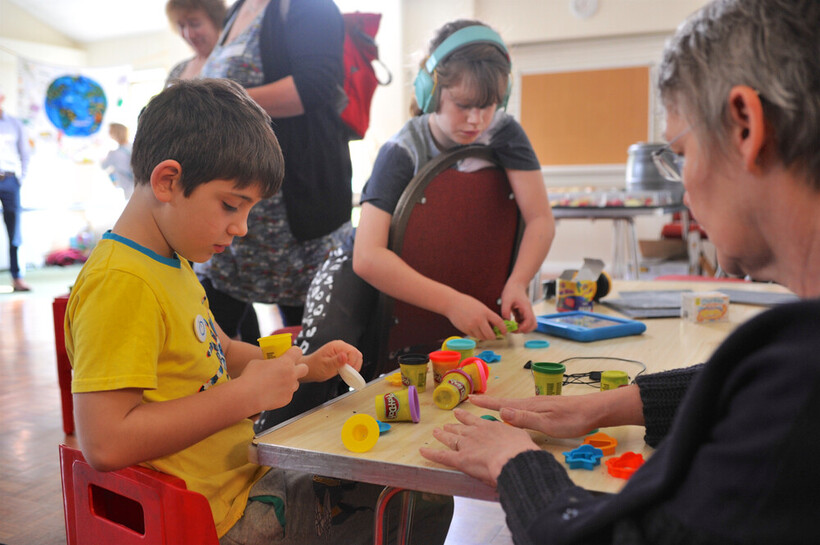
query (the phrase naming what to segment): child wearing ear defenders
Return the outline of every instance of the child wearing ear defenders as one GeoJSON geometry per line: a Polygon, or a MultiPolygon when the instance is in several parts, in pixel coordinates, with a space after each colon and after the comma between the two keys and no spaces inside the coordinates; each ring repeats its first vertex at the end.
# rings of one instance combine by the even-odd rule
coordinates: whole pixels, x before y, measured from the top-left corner
{"type": "MultiPolygon", "coordinates": [[[[494,339],[493,327],[506,332],[504,320],[514,316],[522,333],[534,330],[537,324],[526,290],[546,256],[556,231],[538,160],[522,127],[502,109],[509,93],[511,63],[504,42],[491,28],[476,20],[455,20],[438,29],[416,81],[416,116],[382,146],[362,195],[361,218],[353,241],[335,251],[316,275],[309,290],[301,333],[296,341],[307,354],[323,344],[326,338],[339,338],[359,347],[374,311],[379,290],[393,297],[447,317],[460,332],[478,339],[494,339]],[[391,218],[400,196],[419,169],[444,151],[469,144],[484,144],[492,149],[505,169],[526,227],[514,267],[501,293],[501,315],[473,297],[419,274],[387,247],[391,218]]],[[[264,414],[257,424],[258,431],[335,396],[337,382],[303,385],[289,407],[264,414]]],[[[365,353],[365,375],[368,361],[365,353]]]]}

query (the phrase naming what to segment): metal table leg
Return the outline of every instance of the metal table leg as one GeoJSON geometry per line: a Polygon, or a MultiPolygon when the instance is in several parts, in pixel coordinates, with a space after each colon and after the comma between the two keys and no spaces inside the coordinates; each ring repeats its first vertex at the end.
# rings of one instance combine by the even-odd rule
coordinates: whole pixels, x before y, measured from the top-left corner
{"type": "Polygon", "coordinates": [[[411,531],[413,510],[415,505],[415,495],[413,491],[400,488],[396,488],[387,486],[381,493],[377,501],[375,510],[374,533],[374,545],[383,545],[387,540],[386,533],[389,529],[385,523],[387,514],[387,508],[390,501],[396,494],[403,493],[401,518],[398,530],[399,545],[408,545],[411,531]]]}

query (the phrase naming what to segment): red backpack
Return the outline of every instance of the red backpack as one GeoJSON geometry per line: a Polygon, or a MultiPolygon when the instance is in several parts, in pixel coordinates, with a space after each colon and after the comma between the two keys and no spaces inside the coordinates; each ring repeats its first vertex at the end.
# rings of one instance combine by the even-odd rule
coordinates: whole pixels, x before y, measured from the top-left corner
{"type": "Polygon", "coordinates": [[[349,139],[356,140],[363,138],[369,126],[371,102],[377,86],[389,84],[392,80],[392,75],[385,65],[378,59],[378,47],[374,39],[380,24],[381,14],[355,12],[343,14],[345,24],[344,59],[345,78],[344,90],[348,100],[347,106],[341,113],[341,117],[350,130],[349,139]],[[372,63],[378,61],[386,75],[385,81],[381,81],[377,76],[372,63]]]}
{"type": "MultiPolygon", "coordinates": [[[[343,14],[345,29],[345,38],[343,48],[343,58],[345,74],[344,87],[346,98],[341,96],[341,117],[348,129],[348,140],[359,140],[363,138],[369,126],[372,97],[378,85],[388,85],[392,80],[392,75],[389,70],[378,58],[378,47],[374,40],[380,24],[381,14],[354,12],[343,14]],[[379,63],[386,76],[386,81],[381,81],[377,76],[373,67],[374,61],[379,63]]],[[[280,0],[280,15],[283,21],[287,20],[290,0],[280,0]]]]}

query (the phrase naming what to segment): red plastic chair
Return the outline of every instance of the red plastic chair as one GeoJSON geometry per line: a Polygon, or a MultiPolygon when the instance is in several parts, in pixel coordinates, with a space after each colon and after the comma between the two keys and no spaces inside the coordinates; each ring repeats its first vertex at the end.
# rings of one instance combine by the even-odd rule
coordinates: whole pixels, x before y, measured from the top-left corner
{"type": "MultiPolygon", "coordinates": [[[[475,145],[443,153],[420,170],[401,195],[391,221],[388,247],[421,274],[473,296],[500,314],[500,296],[515,260],[523,231],[523,222],[504,170],[497,165],[497,160],[489,147],[475,145]],[[462,172],[450,167],[467,158],[485,161],[489,167],[472,172],[462,172]]],[[[462,335],[445,317],[391,298],[381,292],[377,310],[377,331],[370,333],[365,352],[375,355],[375,368],[371,378],[397,368],[397,351],[410,347],[428,352],[436,348],[450,335],[462,335]]]]}
{"type": "Polygon", "coordinates": [[[102,544],[135,545],[187,544],[218,545],[218,539],[212,514],[207,499],[199,493],[187,490],[185,482],[176,477],[138,466],[132,466],[118,471],[100,472],[93,469],[85,460],[80,451],[63,444],[59,446],[67,545],[98,545],[102,544]]]}
{"type": "Polygon", "coordinates": [[[69,295],[54,297],[52,306],[53,314],[53,325],[55,337],[55,345],[58,380],[60,391],[64,434],[69,435],[74,433],[73,400],[71,391],[72,369],[66,352],[64,330],[64,319],[69,295]]]}

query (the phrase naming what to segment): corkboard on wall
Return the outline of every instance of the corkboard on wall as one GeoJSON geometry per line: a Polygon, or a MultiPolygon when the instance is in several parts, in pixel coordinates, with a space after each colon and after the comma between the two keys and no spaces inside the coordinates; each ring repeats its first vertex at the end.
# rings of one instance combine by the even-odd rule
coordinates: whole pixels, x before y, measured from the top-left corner
{"type": "Polygon", "coordinates": [[[521,108],[521,121],[542,165],[575,165],[622,164],[627,161],[627,148],[634,143],[647,140],[649,132],[649,66],[641,67],[522,75],[521,108]]]}

